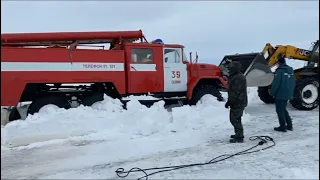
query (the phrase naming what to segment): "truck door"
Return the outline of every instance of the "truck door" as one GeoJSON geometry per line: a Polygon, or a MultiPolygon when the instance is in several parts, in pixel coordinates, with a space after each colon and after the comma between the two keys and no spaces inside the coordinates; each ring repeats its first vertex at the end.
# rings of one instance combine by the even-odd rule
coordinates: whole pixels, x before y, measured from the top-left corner
{"type": "Polygon", "coordinates": [[[180,48],[164,48],[163,51],[164,71],[164,92],[183,92],[187,91],[187,65],[183,64],[182,57],[182,49],[180,48]]]}
{"type": "Polygon", "coordinates": [[[163,92],[163,76],[162,53],[162,47],[154,47],[150,46],[146,47],[142,47],[140,46],[131,46],[127,48],[127,61],[128,83],[128,93],[142,93],[163,92]]]}

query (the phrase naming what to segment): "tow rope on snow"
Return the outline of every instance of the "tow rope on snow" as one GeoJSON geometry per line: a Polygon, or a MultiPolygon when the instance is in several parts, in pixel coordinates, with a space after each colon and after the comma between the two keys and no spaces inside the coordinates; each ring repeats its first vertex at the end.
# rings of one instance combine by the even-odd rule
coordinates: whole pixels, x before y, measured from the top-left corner
{"type": "Polygon", "coordinates": [[[149,180],[148,179],[149,176],[163,172],[171,171],[184,168],[196,166],[202,166],[216,163],[222,161],[223,161],[232,157],[237,156],[249,154],[259,152],[266,149],[270,148],[276,145],[275,141],[269,136],[253,136],[248,139],[252,141],[259,140],[260,140],[258,144],[247,149],[234,154],[226,154],[218,156],[212,159],[208,162],[202,163],[188,164],[172,166],[156,167],[143,169],[136,167],[133,168],[128,171],[125,171],[124,168],[119,168],[115,171],[118,177],[123,178],[127,177],[130,173],[135,172],[143,172],[145,175],[137,179],[138,180],[142,180],[140,179],[145,178],[145,180],[149,180]],[[266,147],[255,150],[252,150],[260,146],[261,146],[268,143],[269,142],[273,143],[272,144],[266,147]],[[148,174],[147,171],[154,170],[159,170],[148,174]]]}

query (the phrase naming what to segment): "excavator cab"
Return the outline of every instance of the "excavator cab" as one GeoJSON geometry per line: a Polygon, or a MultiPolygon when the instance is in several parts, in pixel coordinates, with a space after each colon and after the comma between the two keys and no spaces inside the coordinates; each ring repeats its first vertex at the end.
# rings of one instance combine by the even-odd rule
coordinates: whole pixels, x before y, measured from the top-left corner
{"type": "Polygon", "coordinates": [[[264,53],[249,53],[245,54],[241,54],[229,55],[224,56],[224,57],[219,66],[222,70],[223,74],[228,77],[228,73],[227,68],[228,64],[234,61],[238,61],[241,65],[242,67],[241,71],[245,76],[247,80],[247,87],[267,86],[271,84],[273,80],[274,76],[274,75],[271,69],[268,65],[268,63],[263,54],[264,53]]]}
{"type": "Polygon", "coordinates": [[[305,76],[317,76],[318,73],[319,75],[319,42],[317,39],[317,41],[312,43],[312,46],[308,49],[310,50],[301,50],[300,48],[299,54],[303,54],[307,56],[308,58],[305,63],[304,67],[302,67],[298,69],[295,70],[296,78],[302,77],[305,76]],[[308,53],[305,53],[306,52],[308,53]]]}
{"type": "Polygon", "coordinates": [[[311,52],[309,61],[307,63],[307,67],[318,67],[319,65],[319,40],[317,40],[317,41],[313,43],[312,47],[310,49],[311,52]]]}

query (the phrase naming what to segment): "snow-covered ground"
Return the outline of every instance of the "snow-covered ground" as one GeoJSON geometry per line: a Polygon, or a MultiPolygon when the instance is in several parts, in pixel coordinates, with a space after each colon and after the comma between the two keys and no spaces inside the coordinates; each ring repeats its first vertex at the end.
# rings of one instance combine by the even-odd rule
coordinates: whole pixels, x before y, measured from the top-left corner
{"type": "MultiPolygon", "coordinates": [[[[234,132],[228,118],[229,113],[222,102],[218,102],[212,96],[205,96],[200,103],[195,106],[187,106],[165,109],[161,100],[150,108],[143,107],[137,100],[133,100],[128,103],[128,110],[122,110],[119,101],[108,98],[104,101],[91,107],[80,107],[68,110],[48,108],[32,116],[28,116],[26,120],[12,122],[1,128],[1,178],[13,179],[20,178],[71,179],[118,179],[114,171],[121,166],[128,170],[133,167],[143,168],[190,163],[205,162],[219,155],[233,153],[249,148],[257,143],[248,140],[248,136],[259,135],[268,135],[274,138],[277,143],[275,147],[256,154],[234,157],[216,164],[199,167],[195,167],[157,174],[149,178],[154,179],[161,179],[165,178],[176,179],[256,179],[269,178],[276,179],[280,178],[291,179],[319,179],[319,108],[308,112],[295,110],[289,106],[290,113],[294,120],[294,131],[285,133],[274,132],[272,128],[278,125],[274,105],[266,105],[259,101],[255,89],[250,88],[249,93],[249,104],[243,117],[243,121],[246,139],[244,144],[228,144],[229,136],[234,132]]],[[[130,179],[141,177],[143,173],[133,173],[126,178],[130,179]]]]}

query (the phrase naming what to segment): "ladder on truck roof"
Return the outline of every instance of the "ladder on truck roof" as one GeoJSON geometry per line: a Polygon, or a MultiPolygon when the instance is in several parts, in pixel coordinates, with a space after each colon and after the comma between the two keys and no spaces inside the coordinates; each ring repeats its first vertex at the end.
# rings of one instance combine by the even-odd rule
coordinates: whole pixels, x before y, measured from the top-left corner
{"type": "Polygon", "coordinates": [[[141,30],[135,31],[106,31],[84,32],[57,32],[35,33],[7,33],[1,34],[1,46],[12,46],[10,47],[19,46],[28,46],[51,45],[57,45],[55,44],[64,45],[70,45],[74,43],[81,44],[86,44],[109,43],[115,43],[115,41],[119,41],[132,42],[137,40],[146,41],[146,40],[141,30]]]}

